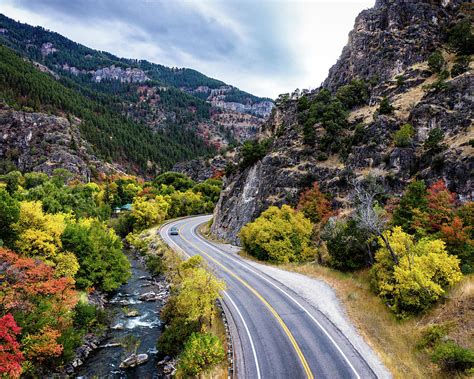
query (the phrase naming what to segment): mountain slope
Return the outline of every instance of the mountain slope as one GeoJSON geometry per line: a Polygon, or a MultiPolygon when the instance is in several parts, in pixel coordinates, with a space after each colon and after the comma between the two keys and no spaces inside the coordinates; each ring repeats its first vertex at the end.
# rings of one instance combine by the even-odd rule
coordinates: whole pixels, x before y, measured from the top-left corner
{"type": "MultiPolygon", "coordinates": [[[[237,235],[241,227],[255,218],[270,205],[295,204],[302,190],[316,180],[323,191],[333,195],[333,206],[345,207],[352,180],[362,178],[369,173],[384,181],[388,193],[399,194],[410,180],[416,177],[431,183],[441,178],[463,199],[472,199],[474,160],[473,98],[474,78],[471,62],[459,70],[460,60],[469,61],[469,57],[458,54],[448,42],[451,38],[448,30],[461,22],[470,22],[461,1],[448,1],[441,4],[430,1],[391,1],[379,0],[373,9],[362,12],[358,17],[347,46],[322,87],[306,95],[278,99],[276,111],[264,126],[260,139],[266,141],[267,151],[251,164],[241,164],[239,169],[227,178],[226,186],[215,210],[212,232],[220,238],[238,243],[237,235]],[[445,62],[442,72],[433,72],[426,60],[438,48],[445,62]]],[[[472,51],[472,33],[466,40],[472,51]]]]}
{"type": "Polygon", "coordinates": [[[270,113],[273,103],[268,99],[259,98],[191,69],[170,68],[145,61],[120,58],[106,52],[97,51],[78,44],[54,32],[20,23],[0,14],[0,42],[2,46],[2,62],[9,74],[2,74],[2,98],[8,99],[10,106],[31,108],[36,111],[50,111],[59,116],[71,114],[81,119],[80,127],[81,137],[89,143],[98,157],[120,165],[126,170],[147,174],[154,174],[161,170],[170,168],[174,163],[212,153],[225,146],[254,136],[270,113]],[[18,58],[8,52],[11,48],[30,62],[19,62],[18,58]],[[44,74],[31,72],[33,66],[44,74]]]}
{"type": "MultiPolygon", "coordinates": [[[[190,132],[182,131],[178,138],[171,139],[163,132],[154,132],[113,112],[113,102],[105,96],[96,98],[95,101],[56,81],[50,75],[40,72],[32,65],[4,46],[0,46],[0,94],[9,106],[28,111],[32,110],[60,115],[73,115],[81,119],[79,128],[82,136],[94,147],[94,151],[104,158],[120,163],[137,170],[146,168],[149,161],[168,167],[177,160],[190,158],[199,154],[212,152],[190,132]]],[[[8,146],[5,142],[2,147],[7,151],[8,146]]],[[[2,130],[7,126],[2,123],[2,130]]]]}

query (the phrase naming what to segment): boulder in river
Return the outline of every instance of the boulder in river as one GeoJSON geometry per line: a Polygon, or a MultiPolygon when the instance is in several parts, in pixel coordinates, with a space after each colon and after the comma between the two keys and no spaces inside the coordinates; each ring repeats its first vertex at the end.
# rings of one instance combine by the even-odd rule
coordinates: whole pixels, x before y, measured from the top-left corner
{"type": "Polygon", "coordinates": [[[148,355],[146,354],[132,354],[124,360],[122,362],[119,367],[123,369],[130,368],[140,365],[148,361],[148,355]]]}
{"type": "Polygon", "coordinates": [[[160,297],[154,292],[148,292],[139,296],[139,300],[146,301],[155,301],[160,299],[160,297]]]}
{"type": "Polygon", "coordinates": [[[139,316],[139,314],[138,310],[134,309],[132,310],[131,310],[126,313],[126,317],[135,317],[139,316]]]}

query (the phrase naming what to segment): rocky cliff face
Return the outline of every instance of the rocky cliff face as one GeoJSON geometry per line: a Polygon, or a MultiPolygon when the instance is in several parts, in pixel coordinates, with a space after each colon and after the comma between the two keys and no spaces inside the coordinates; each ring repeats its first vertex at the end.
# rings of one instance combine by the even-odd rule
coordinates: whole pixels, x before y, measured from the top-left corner
{"type": "Polygon", "coordinates": [[[65,168],[75,175],[79,179],[87,181],[95,174],[99,172],[111,173],[121,171],[118,167],[106,164],[99,160],[93,155],[91,146],[81,138],[79,130],[80,119],[75,118],[69,120],[65,118],[41,113],[32,113],[14,110],[0,104],[0,161],[9,162],[24,171],[37,171],[51,174],[55,168],[65,168]]]}
{"type": "Polygon", "coordinates": [[[211,178],[221,177],[224,173],[227,163],[231,159],[228,155],[222,156],[221,154],[209,159],[195,159],[190,161],[177,163],[170,171],[182,173],[186,175],[197,182],[201,182],[211,178]]]}
{"type": "MultiPolygon", "coordinates": [[[[87,71],[83,69],[81,70],[73,66],[69,66],[68,64],[63,64],[60,68],[65,71],[69,72],[76,76],[82,74],[84,75],[89,74],[91,75],[93,81],[99,83],[104,80],[116,80],[122,83],[142,83],[150,80],[143,70],[136,68],[129,67],[125,68],[117,67],[114,65],[107,67],[100,68],[96,70],[91,70],[87,71]]],[[[51,49],[50,49],[48,54],[53,52],[57,50],[52,48],[52,44],[48,43],[51,49]]]]}
{"type": "Polygon", "coordinates": [[[444,34],[444,28],[455,18],[456,10],[463,1],[459,0],[428,1],[424,0],[410,0],[406,1],[392,0],[377,0],[374,8],[362,11],[356,19],[354,28],[349,35],[349,40],[338,61],[330,70],[328,77],[322,86],[333,90],[355,78],[370,80],[385,81],[401,73],[414,64],[425,61],[430,53],[441,44],[444,34]]]}
{"type": "MultiPolygon", "coordinates": [[[[333,154],[321,159],[321,151],[305,144],[302,127],[298,121],[298,100],[291,99],[279,105],[263,128],[261,138],[274,137],[269,152],[256,164],[227,178],[214,214],[213,233],[219,238],[238,243],[238,233],[242,226],[254,219],[270,205],[295,204],[302,190],[317,180],[322,190],[333,195],[333,206],[345,207],[351,187],[350,182],[370,173],[383,179],[388,193],[396,195],[401,193],[408,182],[415,177],[431,183],[441,178],[445,180],[449,188],[459,194],[462,200],[473,199],[474,149],[471,142],[474,137],[473,115],[474,103],[474,85],[473,64],[465,74],[448,78],[442,87],[434,88],[438,78],[427,69],[426,56],[443,45],[443,29],[457,17],[457,2],[409,1],[393,1],[378,1],[373,9],[362,12],[357,19],[348,44],[323,85],[332,91],[356,78],[366,79],[377,76],[366,105],[351,110],[348,118],[349,128],[341,132],[353,139],[347,154],[333,154]],[[408,122],[415,128],[410,144],[404,148],[395,146],[393,134],[408,122]],[[427,149],[425,142],[433,129],[442,130],[444,147],[436,151],[427,149]],[[394,108],[394,112],[388,115],[377,114],[381,96],[387,97],[394,108]],[[397,79],[400,74],[404,80],[397,79]]],[[[326,133],[317,123],[314,127],[317,140],[326,133]]],[[[445,50],[448,69],[452,67],[454,56],[445,50]]],[[[319,89],[307,96],[313,99],[319,89]]]]}

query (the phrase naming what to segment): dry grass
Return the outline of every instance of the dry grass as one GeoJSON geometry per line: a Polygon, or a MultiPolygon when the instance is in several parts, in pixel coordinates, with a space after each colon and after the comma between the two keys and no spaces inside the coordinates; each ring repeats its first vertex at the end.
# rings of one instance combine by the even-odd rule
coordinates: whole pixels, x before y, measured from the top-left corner
{"type": "Polygon", "coordinates": [[[431,84],[436,80],[436,76],[432,75],[419,85],[411,88],[401,94],[397,95],[393,98],[393,105],[395,109],[395,116],[399,119],[406,120],[409,116],[412,109],[416,104],[420,102],[424,95],[425,95],[426,91],[423,87],[427,85],[431,84]]]}
{"type": "Polygon", "coordinates": [[[450,325],[448,337],[463,347],[473,349],[474,347],[474,277],[470,276],[449,293],[449,301],[436,307],[433,311],[421,318],[419,324],[425,326],[435,324],[445,324],[450,325]]]}
{"type": "Polygon", "coordinates": [[[362,107],[358,108],[355,110],[350,112],[348,117],[348,121],[351,123],[358,119],[361,119],[361,123],[368,124],[374,121],[373,117],[375,112],[378,108],[378,105],[368,106],[369,105],[362,107]]]}
{"type": "Polygon", "coordinates": [[[450,293],[449,298],[445,303],[436,307],[424,316],[403,321],[397,320],[382,301],[370,291],[369,274],[367,270],[349,274],[342,273],[328,268],[313,264],[288,264],[279,267],[325,281],[333,287],[344,306],[349,317],[366,341],[379,355],[383,362],[396,378],[446,378],[432,362],[427,354],[416,347],[424,326],[434,323],[442,323],[448,320],[454,320],[455,326],[448,336],[460,344],[470,348],[468,340],[472,345],[474,316],[473,311],[474,289],[474,277],[468,277],[450,293]]]}
{"type": "Polygon", "coordinates": [[[337,154],[332,154],[324,161],[320,161],[315,164],[316,166],[321,167],[332,169],[343,169],[345,166],[343,162],[341,160],[339,155],[337,154]]]}
{"type": "Polygon", "coordinates": [[[457,133],[452,136],[445,139],[445,141],[448,145],[452,149],[456,148],[460,150],[462,156],[470,156],[474,155],[474,148],[468,142],[474,139],[474,125],[472,122],[466,133],[457,133]]]}

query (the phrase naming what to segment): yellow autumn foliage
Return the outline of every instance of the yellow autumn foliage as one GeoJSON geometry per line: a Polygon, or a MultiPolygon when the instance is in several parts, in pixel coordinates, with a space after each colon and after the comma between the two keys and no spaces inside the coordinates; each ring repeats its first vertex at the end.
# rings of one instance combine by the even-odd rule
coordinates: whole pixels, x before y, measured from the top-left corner
{"type": "Polygon", "coordinates": [[[292,262],[301,262],[314,259],[316,251],[311,246],[311,237],[313,230],[313,224],[304,216],[302,212],[296,211],[286,204],[279,208],[275,206],[270,207],[259,216],[255,221],[248,224],[243,227],[239,235],[245,251],[261,260],[266,260],[283,263],[292,262]]]}
{"type": "Polygon", "coordinates": [[[401,227],[396,227],[390,231],[386,231],[384,235],[399,258],[398,265],[394,263],[389,252],[381,239],[380,244],[381,248],[375,254],[375,263],[371,271],[375,286],[380,296],[385,299],[395,313],[403,317],[412,314],[418,313],[426,309],[444,295],[447,288],[462,280],[462,274],[459,267],[460,260],[456,257],[447,253],[444,241],[437,239],[423,239],[416,242],[412,236],[404,232],[401,227]]]}
{"type": "Polygon", "coordinates": [[[50,214],[43,212],[41,202],[35,201],[22,201],[20,204],[20,213],[18,222],[13,225],[13,229],[18,233],[18,238],[16,242],[16,246],[19,252],[27,256],[38,258],[50,265],[55,267],[56,271],[56,276],[66,276],[73,277],[79,269],[79,265],[77,259],[74,254],[62,251],[62,247],[61,236],[66,227],[66,222],[70,217],[62,213],[50,214]]]}
{"type": "Polygon", "coordinates": [[[200,321],[201,325],[205,325],[204,320],[208,321],[212,319],[213,313],[215,309],[215,300],[220,297],[220,291],[225,290],[225,285],[223,281],[218,279],[204,268],[200,267],[193,267],[185,270],[187,272],[179,285],[178,294],[176,298],[176,306],[179,313],[183,315],[188,321],[200,321]]]}
{"type": "Polygon", "coordinates": [[[160,196],[156,196],[154,200],[148,200],[143,197],[135,197],[133,201],[131,215],[134,221],[134,226],[135,230],[141,230],[152,226],[160,223],[165,220],[169,207],[168,203],[163,196],[159,195],[160,196]]]}

